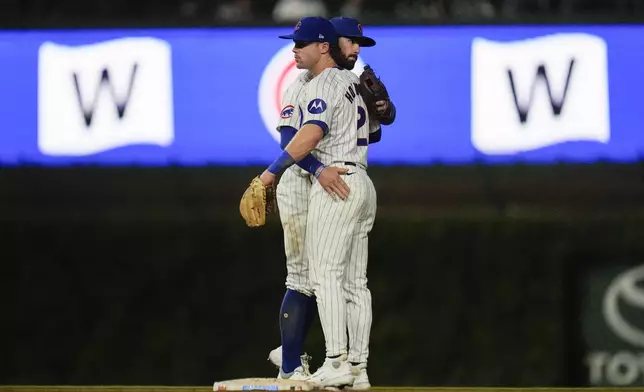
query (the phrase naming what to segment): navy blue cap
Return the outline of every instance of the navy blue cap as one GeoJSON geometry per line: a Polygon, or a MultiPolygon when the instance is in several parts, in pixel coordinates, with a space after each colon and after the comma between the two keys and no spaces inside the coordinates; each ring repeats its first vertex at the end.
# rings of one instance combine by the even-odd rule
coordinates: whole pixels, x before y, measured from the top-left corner
{"type": "Polygon", "coordinates": [[[330,20],[334,27],[339,37],[344,37],[351,38],[361,46],[366,47],[371,47],[376,45],[375,40],[369,37],[364,36],[362,26],[356,19],[348,17],[335,17],[330,20]]]}
{"type": "Polygon", "coordinates": [[[321,17],[306,17],[297,22],[292,34],[279,36],[279,38],[288,39],[301,42],[327,42],[331,44],[337,44],[337,35],[334,27],[328,19],[321,17]]]}

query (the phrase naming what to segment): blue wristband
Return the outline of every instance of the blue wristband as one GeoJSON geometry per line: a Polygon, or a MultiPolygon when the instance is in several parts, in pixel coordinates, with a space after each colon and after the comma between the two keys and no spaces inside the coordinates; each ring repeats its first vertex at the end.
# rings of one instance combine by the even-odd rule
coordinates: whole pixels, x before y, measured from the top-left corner
{"type": "Polygon", "coordinates": [[[378,128],[377,131],[369,133],[369,138],[368,143],[371,144],[379,142],[381,140],[382,132],[382,128],[378,128]]]}
{"type": "Polygon", "coordinates": [[[267,170],[273,174],[277,175],[280,174],[295,163],[294,159],[285,149],[280,156],[271,164],[267,170]]]}
{"type": "Polygon", "coordinates": [[[308,154],[307,156],[297,163],[298,166],[305,170],[309,173],[317,176],[316,173],[319,169],[319,168],[324,166],[321,162],[316,159],[312,154],[308,154]]]}

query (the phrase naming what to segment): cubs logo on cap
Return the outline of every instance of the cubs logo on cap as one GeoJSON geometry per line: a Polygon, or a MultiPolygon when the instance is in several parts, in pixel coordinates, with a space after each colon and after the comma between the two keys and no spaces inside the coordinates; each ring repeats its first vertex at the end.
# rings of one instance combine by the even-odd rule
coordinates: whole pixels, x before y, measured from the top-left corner
{"type": "Polygon", "coordinates": [[[363,47],[371,47],[376,45],[375,40],[363,34],[363,27],[356,19],[348,17],[335,17],[330,20],[334,27],[338,36],[349,38],[353,40],[363,47]]]}
{"type": "Polygon", "coordinates": [[[304,42],[327,42],[333,44],[337,44],[337,37],[336,30],[328,19],[321,17],[307,17],[301,19],[296,25],[293,33],[279,36],[279,38],[286,39],[292,39],[293,41],[304,42]]]}

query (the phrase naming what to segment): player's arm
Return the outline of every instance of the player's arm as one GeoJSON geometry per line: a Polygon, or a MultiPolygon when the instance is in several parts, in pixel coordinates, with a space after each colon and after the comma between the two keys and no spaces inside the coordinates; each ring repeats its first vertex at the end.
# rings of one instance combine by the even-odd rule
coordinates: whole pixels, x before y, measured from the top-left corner
{"type": "MultiPolygon", "coordinates": [[[[291,141],[286,147],[281,156],[261,175],[259,180],[271,182],[275,175],[279,173],[282,167],[289,167],[294,162],[301,166],[306,166],[307,157],[311,157],[311,152],[328,132],[328,126],[323,122],[315,120],[304,123],[303,127],[299,130],[291,141]]],[[[326,167],[317,160],[313,159],[310,164],[315,166],[306,167],[306,171],[314,172],[318,182],[329,195],[334,198],[338,197],[344,201],[349,195],[350,189],[340,176],[349,170],[345,168],[331,167],[326,167]]]]}
{"type": "MultiPolygon", "coordinates": [[[[301,161],[309,154],[313,151],[319,142],[328,132],[330,123],[333,118],[335,103],[337,98],[334,89],[328,85],[329,80],[326,76],[316,78],[307,83],[299,105],[301,116],[301,126],[288,144],[284,149],[283,153],[269,167],[267,171],[274,175],[278,175],[291,166],[301,161]]],[[[324,169],[324,165],[313,168],[316,176],[324,169]]]]}
{"type": "MultiPolygon", "coordinates": [[[[278,175],[294,164],[301,162],[304,158],[312,152],[323,137],[327,134],[333,108],[326,104],[326,101],[320,98],[316,98],[310,101],[305,112],[303,122],[301,129],[297,131],[280,156],[266,170],[274,175],[278,175]]],[[[324,169],[324,165],[321,164],[315,168],[310,168],[316,176],[324,169]]]]}
{"type": "Polygon", "coordinates": [[[324,129],[325,125],[314,123],[305,123],[301,129],[296,134],[289,144],[286,146],[285,150],[295,161],[299,163],[308,156],[315,148],[325,134],[324,129]]]}
{"type": "MultiPolygon", "coordinates": [[[[284,96],[284,106],[280,114],[280,119],[278,123],[277,129],[280,135],[280,146],[283,151],[294,137],[300,125],[303,121],[303,115],[298,98],[306,93],[306,84],[311,80],[301,75],[300,79],[296,80],[287,90],[284,96]]],[[[297,165],[311,174],[315,175],[317,170],[324,165],[313,156],[309,153],[299,161],[296,162],[297,165]]]]}
{"type": "MultiPolygon", "coordinates": [[[[296,160],[296,164],[301,168],[305,170],[309,173],[315,175],[319,174],[318,169],[324,166],[319,160],[317,160],[310,152],[300,160],[296,160]]],[[[280,144],[283,149],[287,149],[286,148],[298,132],[296,128],[290,127],[280,127],[281,142],[280,144]]],[[[315,145],[317,145],[318,140],[315,145]]]]}
{"type": "MultiPolygon", "coordinates": [[[[334,112],[337,97],[333,97],[334,89],[322,84],[324,80],[317,79],[308,84],[302,108],[302,126],[280,155],[259,178],[266,185],[273,183],[276,177],[289,167],[297,163],[306,165],[305,158],[315,149],[317,145],[328,132],[334,112]]],[[[308,167],[306,171],[313,171],[320,184],[333,198],[337,196],[344,200],[348,197],[350,189],[340,176],[348,171],[344,168],[326,167],[316,160],[315,167],[308,167]]]]}

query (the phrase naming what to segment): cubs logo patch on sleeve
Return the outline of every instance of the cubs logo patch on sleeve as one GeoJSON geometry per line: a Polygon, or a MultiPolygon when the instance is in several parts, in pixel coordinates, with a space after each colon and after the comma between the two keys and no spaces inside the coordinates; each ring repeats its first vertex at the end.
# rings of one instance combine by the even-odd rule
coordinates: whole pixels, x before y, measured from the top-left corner
{"type": "Polygon", "coordinates": [[[294,106],[292,105],[287,105],[287,106],[283,108],[280,114],[280,117],[283,119],[291,118],[293,116],[294,112],[294,106]]]}
{"type": "Polygon", "coordinates": [[[307,107],[308,112],[312,114],[320,114],[324,112],[327,108],[327,105],[325,101],[321,99],[317,98],[309,102],[308,106],[307,107]]]}

